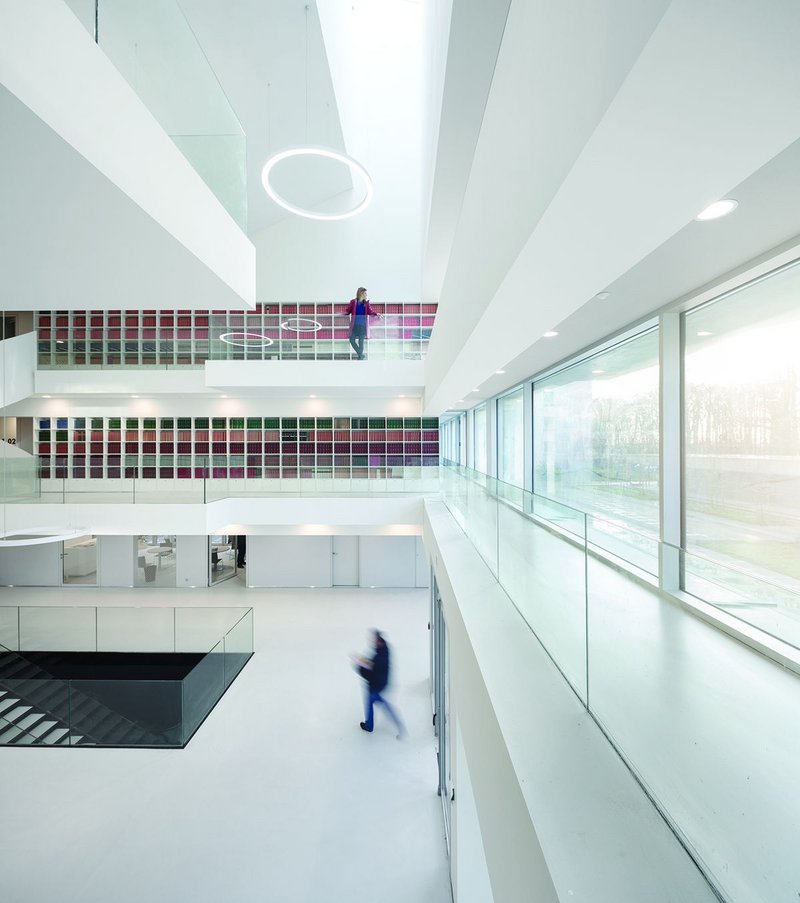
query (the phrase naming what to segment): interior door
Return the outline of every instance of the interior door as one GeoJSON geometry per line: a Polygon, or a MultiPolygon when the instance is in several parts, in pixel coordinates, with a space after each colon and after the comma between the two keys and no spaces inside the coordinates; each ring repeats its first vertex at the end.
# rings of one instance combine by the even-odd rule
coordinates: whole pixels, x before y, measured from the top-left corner
{"type": "Polygon", "coordinates": [[[335,535],[332,538],[332,557],[333,565],[332,582],[333,586],[359,586],[359,537],[346,535],[339,536],[335,535]]]}

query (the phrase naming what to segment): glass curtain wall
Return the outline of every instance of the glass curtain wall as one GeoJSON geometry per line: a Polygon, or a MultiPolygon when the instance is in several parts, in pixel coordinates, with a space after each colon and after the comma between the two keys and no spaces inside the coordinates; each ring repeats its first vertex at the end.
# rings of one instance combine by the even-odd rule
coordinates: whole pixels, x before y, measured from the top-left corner
{"type": "Polygon", "coordinates": [[[654,328],[534,383],[533,446],[534,492],[603,519],[605,533],[617,523],[657,538],[659,531],[659,408],[658,331],[654,328]]]}
{"type": "Polygon", "coordinates": [[[523,388],[519,388],[497,399],[497,476],[500,481],[520,487],[524,486],[524,439],[523,388]]]}
{"type": "Polygon", "coordinates": [[[441,424],[440,437],[440,442],[442,458],[457,463],[464,464],[466,451],[463,440],[466,420],[466,413],[459,413],[441,424]]]}
{"type": "Polygon", "coordinates": [[[486,404],[484,403],[475,408],[473,414],[473,469],[482,473],[487,473],[487,413],[486,404]]]}
{"type": "MultiPolygon", "coordinates": [[[[800,266],[794,265],[684,315],[685,546],[688,551],[794,589],[800,588],[800,317],[800,266]]],[[[719,582],[720,572],[712,567],[709,576],[719,582]]]]}

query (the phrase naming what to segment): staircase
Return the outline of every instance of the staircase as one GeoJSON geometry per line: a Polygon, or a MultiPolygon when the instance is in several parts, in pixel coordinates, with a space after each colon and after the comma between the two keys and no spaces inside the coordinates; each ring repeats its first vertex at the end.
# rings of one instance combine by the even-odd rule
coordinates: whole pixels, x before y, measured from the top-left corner
{"type": "Polygon", "coordinates": [[[27,704],[4,689],[0,688],[0,745],[86,745],[89,741],[81,735],[71,733],[63,723],[50,717],[43,712],[37,712],[33,706],[27,704]]]}
{"type": "Polygon", "coordinates": [[[89,694],[74,689],[68,681],[58,679],[17,653],[0,646],[0,745],[81,746],[170,746],[164,736],[149,731],[109,708],[89,694]]]}

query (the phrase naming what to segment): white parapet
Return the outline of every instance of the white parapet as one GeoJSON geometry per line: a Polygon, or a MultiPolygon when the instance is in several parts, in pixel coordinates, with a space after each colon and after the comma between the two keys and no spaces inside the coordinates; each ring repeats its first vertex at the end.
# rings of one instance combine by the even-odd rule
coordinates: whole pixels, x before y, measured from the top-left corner
{"type": "Polygon", "coordinates": [[[0,207],[0,229],[4,237],[0,257],[6,293],[17,309],[39,309],[45,299],[54,306],[87,309],[181,307],[211,308],[255,306],[255,252],[252,244],[117,69],[62,0],[11,0],[0,5],[0,114],[3,125],[0,165],[6,174],[4,203],[0,207]]]}

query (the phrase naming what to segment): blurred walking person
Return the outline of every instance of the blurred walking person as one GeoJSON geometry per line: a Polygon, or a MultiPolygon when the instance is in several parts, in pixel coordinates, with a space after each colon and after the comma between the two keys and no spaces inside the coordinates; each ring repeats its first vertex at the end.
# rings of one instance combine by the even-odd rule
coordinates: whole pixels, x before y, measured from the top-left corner
{"type": "Polygon", "coordinates": [[[405,728],[396,710],[382,695],[389,683],[390,665],[390,650],[380,631],[374,629],[373,636],[374,655],[370,658],[354,657],[354,663],[357,671],[366,682],[365,695],[365,720],[360,723],[360,728],[366,732],[372,732],[374,728],[374,705],[381,705],[395,725],[397,730],[397,739],[401,739],[405,734],[405,728]]]}

